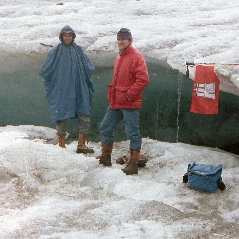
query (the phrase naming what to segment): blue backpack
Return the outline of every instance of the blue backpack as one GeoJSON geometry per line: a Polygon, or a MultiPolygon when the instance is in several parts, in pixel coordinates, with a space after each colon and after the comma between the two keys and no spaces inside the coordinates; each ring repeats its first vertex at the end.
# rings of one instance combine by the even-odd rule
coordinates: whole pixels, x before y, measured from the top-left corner
{"type": "Polygon", "coordinates": [[[183,178],[183,182],[186,183],[188,187],[194,189],[206,192],[216,192],[218,188],[222,190],[222,191],[225,190],[225,185],[222,180],[221,173],[222,175],[222,165],[220,164],[216,166],[201,164],[200,164],[193,163],[188,165],[187,173],[185,174],[183,178]]]}

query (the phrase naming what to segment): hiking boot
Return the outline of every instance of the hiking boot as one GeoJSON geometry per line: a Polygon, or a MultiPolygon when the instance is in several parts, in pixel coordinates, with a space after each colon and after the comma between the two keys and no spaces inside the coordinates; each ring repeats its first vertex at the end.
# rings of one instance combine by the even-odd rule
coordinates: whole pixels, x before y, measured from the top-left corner
{"type": "Polygon", "coordinates": [[[78,141],[78,143],[76,153],[81,153],[85,154],[90,153],[94,153],[94,150],[90,148],[85,145],[86,141],[86,136],[88,135],[84,134],[79,134],[78,141]]]}
{"type": "Polygon", "coordinates": [[[112,147],[113,149],[112,145],[106,145],[102,144],[101,147],[101,151],[102,151],[100,156],[97,157],[98,160],[99,158],[99,163],[104,165],[105,166],[112,166],[111,159],[112,147]]]}
{"type": "Polygon", "coordinates": [[[123,169],[121,170],[127,175],[129,175],[138,174],[138,164],[140,152],[139,150],[132,150],[131,155],[131,156],[130,160],[127,166],[123,169]]]}
{"type": "MultiPolygon", "coordinates": [[[[125,156],[127,155],[122,156],[117,159],[116,160],[116,164],[121,164],[119,165],[128,164],[129,162],[131,157],[132,151],[132,149],[130,149],[130,155],[125,156]]],[[[148,160],[144,155],[140,155],[138,163],[138,167],[145,167],[148,160]]]]}
{"type": "Polygon", "coordinates": [[[62,136],[58,136],[58,141],[59,147],[66,148],[65,143],[66,139],[66,135],[60,135],[62,136]]]}

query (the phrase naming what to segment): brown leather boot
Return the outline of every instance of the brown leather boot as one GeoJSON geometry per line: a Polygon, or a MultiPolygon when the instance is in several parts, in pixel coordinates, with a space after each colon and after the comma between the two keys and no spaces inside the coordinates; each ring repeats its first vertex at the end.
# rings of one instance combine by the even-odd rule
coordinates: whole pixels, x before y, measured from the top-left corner
{"type": "Polygon", "coordinates": [[[66,148],[65,143],[66,135],[61,135],[63,136],[58,136],[58,142],[60,147],[65,148],[66,148]]]}
{"type": "Polygon", "coordinates": [[[79,134],[78,141],[77,149],[76,153],[81,153],[85,154],[90,153],[94,153],[94,150],[90,148],[85,145],[86,141],[86,136],[88,135],[84,134],[79,134]]]}
{"type": "Polygon", "coordinates": [[[133,150],[132,149],[131,158],[127,166],[123,169],[121,170],[127,175],[138,174],[138,164],[140,152],[139,150],[133,150]]]}
{"type": "MultiPolygon", "coordinates": [[[[128,164],[132,156],[132,149],[130,149],[130,155],[124,155],[122,156],[117,159],[116,160],[116,164],[121,164],[119,165],[128,164]]],[[[145,167],[148,160],[146,157],[147,156],[141,155],[140,155],[138,163],[138,167],[145,167]]]]}
{"type": "Polygon", "coordinates": [[[105,166],[112,166],[111,159],[112,147],[113,149],[112,145],[106,145],[102,144],[101,147],[101,151],[102,151],[100,156],[96,157],[99,159],[99,163],[104,165],[105,166]]]}

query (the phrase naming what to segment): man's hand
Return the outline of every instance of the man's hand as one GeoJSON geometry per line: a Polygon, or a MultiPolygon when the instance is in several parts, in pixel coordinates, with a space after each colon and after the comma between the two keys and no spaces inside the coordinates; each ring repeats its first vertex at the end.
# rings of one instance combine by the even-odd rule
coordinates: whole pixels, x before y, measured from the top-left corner
{"type": "Polygon", "coordinates": [[[131,101],[131,100],[127,94],[127,100],[130,101],[131,101]]]}

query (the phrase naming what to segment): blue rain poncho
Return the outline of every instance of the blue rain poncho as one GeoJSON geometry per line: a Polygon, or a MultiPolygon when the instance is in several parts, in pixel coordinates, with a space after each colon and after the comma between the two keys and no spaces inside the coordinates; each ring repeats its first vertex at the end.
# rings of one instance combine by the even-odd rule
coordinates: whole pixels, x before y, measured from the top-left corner
{"type": "Polygon", "coordinates": [[[54,122],[66,119],[76,118],[78,114],[89,116],[94,91],[90,78],[95,68],[84,53],[80,46],[73,42],[69,45],[64,44],[62,37],[63,33],[68,31],[73,33],[73,40],[75,37],[75,33],[70,26],[65,26],[61,31],[59,37],[62,43],[58,44],[58,46],[52,49],[49,53],[41,69],[40,74],[45,80],[46,97],[52,113],[52,119],[54,122]]]}

